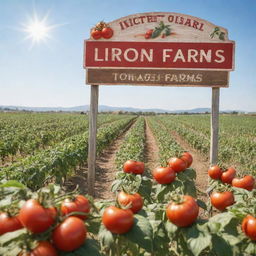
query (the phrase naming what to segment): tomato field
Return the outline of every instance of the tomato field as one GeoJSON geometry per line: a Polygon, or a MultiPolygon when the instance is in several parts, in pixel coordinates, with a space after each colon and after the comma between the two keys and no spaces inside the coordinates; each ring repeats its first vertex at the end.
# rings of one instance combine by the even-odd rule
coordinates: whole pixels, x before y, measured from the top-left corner
{"type": "Polygon", "coordinates": [[[0,255],[8,256],[25,255],[59,255],[70,256],[74,255],[147,256],[185,255],[190,256],[244,256],[256,255],[256,191],[254,181],[256,173],[256,116],[244,115],[220,115],[219,163],[211,168],[208,157],[210,146],[210,115],[161,115],[147,116],[108,114],[99,114],[98,118],[96,175],[97,187],[105,197],[98,196],[97,191],[94,198],[86,194],[87,190],[86,184],[88,149],[88,115],[58,113],[0,113],[0,168],[0,255]],[[68,184],[73,183],[72,189],[68,184]]]}

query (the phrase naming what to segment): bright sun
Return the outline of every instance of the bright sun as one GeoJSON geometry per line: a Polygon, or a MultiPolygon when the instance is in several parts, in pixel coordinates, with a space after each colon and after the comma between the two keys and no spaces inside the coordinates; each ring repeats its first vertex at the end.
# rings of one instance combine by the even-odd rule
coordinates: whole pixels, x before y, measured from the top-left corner
{"type": "Polygon", "coordinates": [[[39,43],[44,42],[51,38],[51,31],[57,27],[64,25],[65,24],[57,24],[49,25],[47,21],[49,13],[49,12],[42,18],[40,19],[36,13],[35,11],[33,17],[30,17],[27,23],[22,25],[22,31],[24,31],[27,35],[24,40],[31,40],[32,42],[31,49],[35,44],[39,43]]]}
{"type": "Polygon", "coordinates": [[[45,39],[49,38],[49,35],[50,27],[46,25],[43,21],[36,21],[38,20],[34,21],[30,24],[29,23],[25,29],[25,30],[28,34],[28,37],[32,39],[34,43],[35,42],[38,42],[45,39]]]}

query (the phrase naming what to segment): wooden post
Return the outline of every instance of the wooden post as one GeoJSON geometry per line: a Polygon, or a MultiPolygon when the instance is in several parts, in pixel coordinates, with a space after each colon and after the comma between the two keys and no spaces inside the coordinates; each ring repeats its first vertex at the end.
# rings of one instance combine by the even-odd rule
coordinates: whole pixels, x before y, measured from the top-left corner
{"type": "Polygon", "coordinates": [[[220,89],[218,88],[212,88],[212,100],[211,119],[211,138],[210,157],[210,162],[213,166],[213,164],[217,164],[218,160],[218,140],[219,120],[219,101],[220,89]]]}
{"type": "Polygon", "coordinates": [[[88,193],[92,196],[94,196],[95,174],[96,156],[96,146],[97,126],[97,122],[98,102],[98,98],[99,86],[97,85],[91,85],[91,91],[90,106],[89,127],[89,139],[88,144],[89,142],[88,155],[88,193]]]}

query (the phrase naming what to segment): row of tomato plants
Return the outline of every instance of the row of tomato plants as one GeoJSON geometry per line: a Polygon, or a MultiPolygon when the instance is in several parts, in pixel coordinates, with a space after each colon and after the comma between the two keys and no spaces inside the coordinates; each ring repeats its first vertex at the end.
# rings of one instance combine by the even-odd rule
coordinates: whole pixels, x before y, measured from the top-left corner
{"type": "MultiPolygon", "coordinates": [[[[66,138],[74,135],[79,134],[88,129],[88,116],[72,114],[74,115],[62,114],[29,114],[20,113],[17,120],[13,120],[12,115],[18,116],[15,113],[6,113],[10,118],[4,118],[0,115],[0,120],[4,122],[4,124],[0,131],[1,136],[0,147],[0,155],[2,164],[6,163],[6,160],[11,161],[16,157],[20,158],[28,154],[35,154],[37,150],[43,149],[47,147],[53,146],[57,143],[66,138]]],[[[99,115],[98,121],[99,125],[123,118],[125,116],[111,115],[99,115]]]]}
{"type": "Polygon", "coordinates": [[[139,161],[144,161],[144,156],[145,134],[145,120],[143,117],[139,117],[135,124],[130,129],[126,135],[122,144],[115,157],[115,164],[118,170],[122,169],[123,163],[128,159],[136,159],[139,161]]]}
{"type": "Polygon", "coordinates": [[[151,130],[152,130],[154,136],[157,142],[159,148],[159,152],[160,162],[162,165],[166,164],[167,160],[169,159],[171,155],[178,155],[183,150],[181,147],[171,135],[164,125],[156,119],[151,117],[146,119],[148,120],[147,121],[151,130]]]}
{"type": "MultiPolygon", "coordinates": [[[[221,163],[227,166],[231,163],[238,166],[240,169],[244,169],[255,174],[255,169],[256,167],[254,159],[255,153],[255,146],[253,126],[253,119],[250,117],[243,117],[236,116],[232,117],[228,116],[220,116],[219,149],[219,158],[221,163]]],[[[209,126],[210,120],[209,116],[185,116],[174,116],[170,117],[159,117],[158,119],[162,121],[166,126],[173,130],[175,130],[190,144],[196,149],[200,151],[204,154],[208,154],[210,146],[210,130],[209,126]]]]}
{"type": "MultiPolygon", "coordinates": [[[[80,135],[74,135],[53,147],[49,149],[41,151],[37,154],[27,157],[16,163],[2,169],[0,175],[2,178],[18,180],[33,190],[40,189],[46,182],[53,181],[58,184],[62,184],[68,175],[74,170],[76,166],[85,162],[88,154],[88,131],[80,135]]],[[[99,128],[97,135],[97,153],[100,153],[114,139],[122,132],[133,119],[135,117],[129,117],[109,123],[99,128]]]]}
{"type": "Polygon", "coordinates": [[[5,116],[1,115],[0,118],[3,123],[0,132],[1,136],[0,149],[0,154],[3,164],[8,156],[12,158],[18,153],[23,155],[32,153],[40,147],[44,147],[50,144],[50,143],[54,143],[66,137],[76,133],[81,132],[84,126],[88,126],[88,118],[77,115],[70,116],[72,115],[44,114],[28,114],[20,113],[18,117],[16,113],[5,113],[5,116]],[[13,120],[13,116],[17,117],[16,118],[17,119],[13,120]],[[55,116],[55,119],[52,117],[55,116]]]}

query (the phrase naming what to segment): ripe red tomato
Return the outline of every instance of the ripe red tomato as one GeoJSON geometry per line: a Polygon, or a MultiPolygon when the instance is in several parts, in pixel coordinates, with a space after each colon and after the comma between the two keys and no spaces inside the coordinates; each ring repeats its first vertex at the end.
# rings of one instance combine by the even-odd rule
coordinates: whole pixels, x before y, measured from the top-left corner
{"type": "Polygon", "coordinates": [[[208,174],[212,179],[219,180],[221,178],[222,174],[222,169],[218,166],[217,165],[210,167],[210,169],[208,170],[208,174]]]}
{"type": "Polygon", "coordinates": [[[173,202],[168,205],[166,209],[166,213],[169,220],[174,224],[180,227],[185,227],[189,226],[194,222],[196,221],[199,212],[199,208],[194,198],[190,196],[186,195],[183,198],[183,202],[179,203],[173,202]]]}
{"type": "Polygon", "coordinates": [[[232,186],[246,189],[250,191],[254,188],[254,184],[255,182],[254,178],[250,175],[248,175],[244,176],[245,177],[238,179],[240,178],[234,178],[232,181],[232,186]]]}
{"type": "Polygon", "coordinates": [[[234,204],[235,200],[234,199],[233,193],[229,191],[224,191],[226,192],[213,192],[210,197],[211,201],[211,204],[217,209],[221,211],[224,211],[226,208],[227,207],[233,204],[234,204]]]}
{"type": "Polygon", "coordinates": [[[136,213],[142,209],[143,204],[143,200],[140,194],[137,193],[133,194],[128,194],[122,191],[120,192],[119,193],[117,198],[119,203],[119,204],[123,206],[128,206],[126,205],[131,204],[131,208],[128,208],[134,213],[136,213]]]}
{"type": "Polygon", "coordinates": [[[130,209],[121,209],[114,206],[110,206],[105,209],[102,217],[102,221],[104,225],[107,229],[113,233],[119,234],[123,234],[129,231],[132,227],[134,222],[134,218],[133,213],[130,209]]]}
{"type": "Polygon", "coordinates": [[[91,32],[91,37],[92,35],[93,39],[97,40],[101,38],[102,36],[102,32],[101,31],[97,29],[93,29],[91,32]]]}
{"type": "Polygon", "coordinates": [[[233,179],[234,179],[236,174],[236,170],[233,168],[231,167],[229,168],[225,171],[224,171],[221,176],[221,180],[224,184],[225,183],[231,184],[233,179]]]}
{"type": "Polygon", "coordinates": [[[31,199],[27,201],[26,201],[24,205],[22,207],[19,213],[19,218],[23,226],[25,227],[29,230],[34,233],[40,233],[46,231],[53,223],[54,225],[55,218],[57,213],[55,208],[45,208],[36,201],[37,200],[31,199]]]}
{"type": "Polygon", "coordinates": [[[193,161],[193,159],[192,155],[188,152],[184,152],[181,157],[180,159],[181,159],[187,163],[187,168],[190,167],[193,161]]]}
{"type": "Polygon", "coordinates": [[[147,39],[151,38],[151,36],[147,34],[144,35],[145,39],[147,39]]]}
{"type": "Polygon", "coordinates": [[[254,216],[248,215],[243,219],[242,224],[242,230],[246,235],[247,236],[251,239],[255,241],[256,241],[256,218],[252,217],[254,216]]]}
{"type": "Polygon", "coordinates": [[[0,213],[0,235],[4,234],[8,232],[10,232],[23,228],[23,227],[18,217],[16,216],[11,217],[6,213],[0,213]]]}
{"type": "Polygon", "coordinates": [[[146,33],[145,35],[145,39],[147,39],[151,38],[152,34],[154,30],[153,29],[149,29],[146,33]]]}
{"type": "MultiPolygon", "coordinates": [[[[69,199],[65,199],[63,203],[61,205],[61,211],[63,215],[66,215],[73,212],[78,212],[89,213],[90,211],[90,207],[89,200],[85,197],[82,195],[77,195],[73,201],[69,199]]],[[[85,219],[87,219],[87,216],[83,215],[73,215],[84,220],[85,219]]]]}
{"type": "Polygon", "coordinates": [[[101,32],[101,33],[103,37],[103,38],[108,39],[112,37],[113,35],[113,30],[109,27],[104,27],[101,32]]]}
{"type": "Polygon", "coordinates": [[[176,172],[180,172],[185,170],[187,167],[187,163],[183,160],[179,158],[175,157],[174,157],[170,159],[168,163],[171,168],[176,172]]]}
{"type": "Polygon", "coordinates": [[[159,167],[153,170],[153,176],[156,181],[160,184],[168,184],[174,181],[176,177],[176,174],[174,170],[169,166],[167,167],[159,167]]]}
{"type": "Polygon", "coordinates": [[[144,172],[145,167],[143,162],[131,160],[129,160],[124,163],[123,168],[124,172],[128,173],[141,174],[144,172]]]}
{"type": "Polygon", "coordinates": [[[86,239],[87,231],[85,224],[81,219],[73,216],[71,216],[66,219],[59,225],[55,228],[52,235],[53,243],[57,248],[63,251],[72,251],[78,248],[84,243],[86,239]]]}
{"type": "Polygon", "coordinates": [[[151,36],[154,30],[155,29],[149,29],[146,33],[146,34],[151,36]]]}
{"type": "Polygon", "coordinates": [[[35,249],[34,249],[30,252],[22,252],[18,255],[21,256],[58,256],[57,250],[53,247],[51,243],[47,241],[40,241],[35,249]]]}

